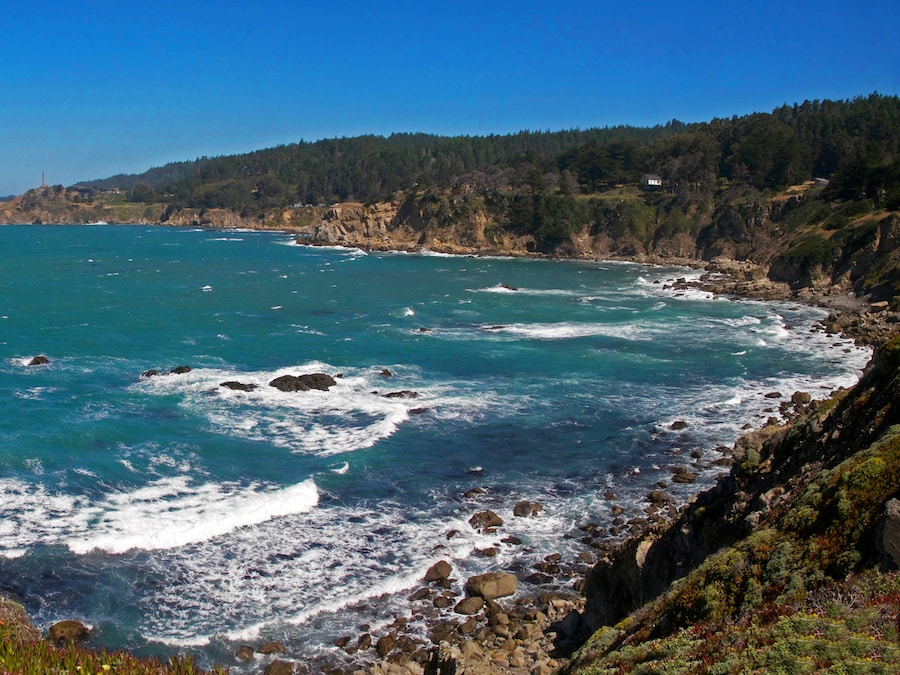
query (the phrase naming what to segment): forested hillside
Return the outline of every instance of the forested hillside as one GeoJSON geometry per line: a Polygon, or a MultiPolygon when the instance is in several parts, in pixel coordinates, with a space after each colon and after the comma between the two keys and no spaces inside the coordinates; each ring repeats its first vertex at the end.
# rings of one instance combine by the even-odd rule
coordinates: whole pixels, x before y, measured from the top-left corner
{"type": "Polygon", "coordinates": [[[833,178],[832,194],[843,199],[863,195],[900,202],[900,100],[875,94],[846,101],[808,101],[757,114],[693,124],[674,122],[650,128],[621,127],[551,132],[526,132],[510,135],[444,137],[422,134],[396,134],[304,142],[238,155],[171,164],[137,176],[121,176],[85,185],[126,188],[135,202],[169,202],[179,207],[222,208],[251,215],[295,204],[315,204],[351,201],[368,202],[387,200],[398,190],[448,188],[465,182],[484,192],[548,197],[596,194],[623,183],[637,183],[645,172],[661,175],[666,189],[688,199],[710,198],[726,190],[776,190],[817,177],[833,178]]]}

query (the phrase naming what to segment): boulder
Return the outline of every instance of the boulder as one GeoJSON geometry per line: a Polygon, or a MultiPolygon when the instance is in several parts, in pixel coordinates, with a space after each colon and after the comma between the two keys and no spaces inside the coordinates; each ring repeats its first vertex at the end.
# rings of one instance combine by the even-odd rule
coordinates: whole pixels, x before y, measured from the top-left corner
{"type": "Polygon", "coordinates": [[[391,392],[382,396],[386,398],[402,398],[413,399],[418,397],[418,393],[414,391],[404,390],[401,391],[391,392]]]}
{"type": "Polygon", "coordinates": [[[481,533],[485,533],[493,531],[497,527],[504,525],[503,519],[491,510],[486,510],[474,514],[468,521],[472,527],[481,533]]]}
{"type": "Polygon", "coordinates": [[[48,632],[48,638],[50,642],[59,645],[67,645],[85,641],[89,636],[90,632],[87,626],[76,620],[65,620],[52,625],[48,632]]]}
{"type": "Polygon", "coordinates": [[[269,642],[262,645],[257,649],[257,653],[264,655],[278,654],[282,654],[286,652],[286,648],[281,643],[272,641],[274,642],[269,642]]]}
{"type": "Polygon", "coordinates": [[[543,506],[538,502],[533,502],[526,500],[524,500],[517,503],[514,508],[513,512],[515,517],[535,517],[543,510],[543,506]]]}
{"type": "Polygon", "coordinates": [[[396,636],[392,634],[388,634],[378,639],[376,646],[376,652],[381,659],[385,658],[397,645],[398,640],[396,636]]]}
{"type": "Polygon", "coordinates": [[[451,565],[446,560],[440,560],[431,566],[427,571],[425,577],[425,582],[428,583],[436,581],[442,581],[449,578],[452,571],[451,565]]]}
{"type": "Polygon", "coordinates": [[[233,390],[249,392],[254,390],[258,388],[258,385],[251,383],[243,383],[235,381],[228,381],[223,383],[219,386],[233,390]]]}
{"type": "Polygon", "coordinates": [[[314,373],[296,376],[294,375],[284,375],[276,378],[269,382],[269,385],[285,392],[299,392],[308,391],[312,389],[327,391],[330,387],[335,385],[336,381],[329,375],[322,373],[314,373]]]}
{"type": "Polygon", "coordinates": [[[173,368],[168,372],[171,374],[185,374],[191,372],[191,367],[187,365],[179,366],[173,368]]]}
{"type": "Polygon", "coordinates": [[[682,430],[688,427],[690,425],[686,421],[680,420],[673,421],[670,426],[670,429],[675,431],[682,430]]]}
{"type": "Polygon", "coordinates": [[[235,655],[236,659],[240,661],[248,661],[254,658],[254,651],[252,646],[246,645],[242,645],[236,650],[235,655]]]}
{"type": "Polygon", "coordinates": [[[266,666],[266,667],[263,671],[263,675],[292,675],[295,671],[294,666],[295,664],[291,662],[283,660],[275,660],[266,666]]]}
{"type": "Polygon", "coordinates": [[[468,595],[480,597],[487,601],[502,597],[506,597],[514,594],[518,587],[518,580],[514,575],[503,572],[490,572],[483,574],[474,576],[469,578],[466,583],[466,591],[468,595]]]}
{"type": "Polygon", "coordinates": [[[647,501],[653,504],[661,505],[674,503],[674,499],[665,493],[659,490],[654,490],[647,494],[647,501]]]}
{"type": "Polygon", "coordinates": [[[148,378],[160,375],[159,370],[155,369],[150,369],[141,373],[141,378],[148,378]]]}
{"type": "Polygon", "coordinates": [[[49,360],[46,356],[42,355],[37,355],[32,358],[27,365],[31,366],[40,365],[44,365],[49,364],[49,360]]]}
{"type": "Polygon", "coordinates": [[[791,402],[795,405],[807,405],[812,401],[811,396],[808,392],[798,391],[793,394],[791,398],[791,402]]]}
{"type": "Polygon", "coordinates": [[[477,596],[473,596],[462,599],[454,608],[454,612],[466,616],[477,614],[484,607],[484,598],[477,596]]]}

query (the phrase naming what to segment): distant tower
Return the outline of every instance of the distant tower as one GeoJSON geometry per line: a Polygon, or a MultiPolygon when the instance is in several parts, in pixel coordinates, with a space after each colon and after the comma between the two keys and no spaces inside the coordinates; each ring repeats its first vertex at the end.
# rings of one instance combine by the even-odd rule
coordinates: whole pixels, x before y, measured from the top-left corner
{"type": "Polygon", "coordinates": [[[46,187],[45,178],[45,174],[43,170],[42,173],[42,179],[41,188],[46,187]]]}

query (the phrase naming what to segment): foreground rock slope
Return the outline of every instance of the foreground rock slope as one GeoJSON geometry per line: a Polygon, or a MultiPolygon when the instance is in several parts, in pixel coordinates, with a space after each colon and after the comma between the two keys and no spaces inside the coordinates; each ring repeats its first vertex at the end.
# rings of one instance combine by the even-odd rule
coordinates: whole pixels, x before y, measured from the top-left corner
{"type": "Polygon", "coordinates": [[[773,645],[810,658],[809,671],[867,661],[873,665],[864,672],[894,672],[900,667],[897,616],[900,581],[897,576],[900,498],[900,335],[878,350],[859,385],[824,402],[813,402],[794,424],[769,426],[738,443],[738,463],[715,487],[699,495],[675,520],[629,540],[593,568],[586,579],[586,608],[576,621],[569,621],[571,645],[587,640],[565,673],[626,672],[654,667],[671,672],[712,672],[712,663],[727,664],[714,672],[750,672],[780,667],[773,645]],[[828,651],[822,643],[808,655],[786,628],[799,622],[811,630],[840,636],[848,644],[828,651]],[[863,639],[867,646],[861,653],[846,646],[863,639]]]}

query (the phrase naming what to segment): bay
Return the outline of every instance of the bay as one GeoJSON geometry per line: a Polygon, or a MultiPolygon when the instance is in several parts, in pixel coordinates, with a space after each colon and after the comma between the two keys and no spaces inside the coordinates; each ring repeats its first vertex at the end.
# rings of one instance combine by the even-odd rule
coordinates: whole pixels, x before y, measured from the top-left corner
{"type": "Polygon", "coordinates": [[[683,268],[603,262],[457,257],[301,247],[287,234],[112,225],[91,226],[0,226],[0,590],[20,596],[39,625],[74,616],[95,626],[100,644],[156,655],[189,650],[204,663],[231,663],[234,646],[250,640],[280,639],[296,653],[327,654],[332,640],[366,623],[392,620],[429,565],[441,557],[453,562],[456,578],[492,569],[524,570],[547,553],[577,554],[580,524],[610,525],[614,504],[626,508],[625,517],[642,514],[645,494],[680,465],[700,474],[697,483],[666,488],[680,502],[717,478],[717,446],[732,444],[746,423],[758,426],[777,413],[779,402],[800,389],[818,397],[855,382],[870,352],[820,330],[823,311],[790,303],[738,302],[672,288],[673,279],[699,274],[683,268]],[[279,375],[317,372],[336,377],[331,390],[286,393],[267,384],[279,375]],[[501,534],[479,535],[466,521],[481,508],[492,508],[505,519],[501,534]],[[541,502],[545,510],[536,519],[515,518],[511,507],[522,498],[541,502]],[[476,554],[508,534],[522,539],[523,546],[501,544],[496,558],[476,554]],[[224,381],[255,385],[249,392],[221,387],[224,381]],[[48,356],[48,365],[26,366],[37,353],[48,356]],[[473,487],[487,490],[476,500],[461,497],[473,487]],[[164,374],[187,364],[189,373],[164,374]]]}

